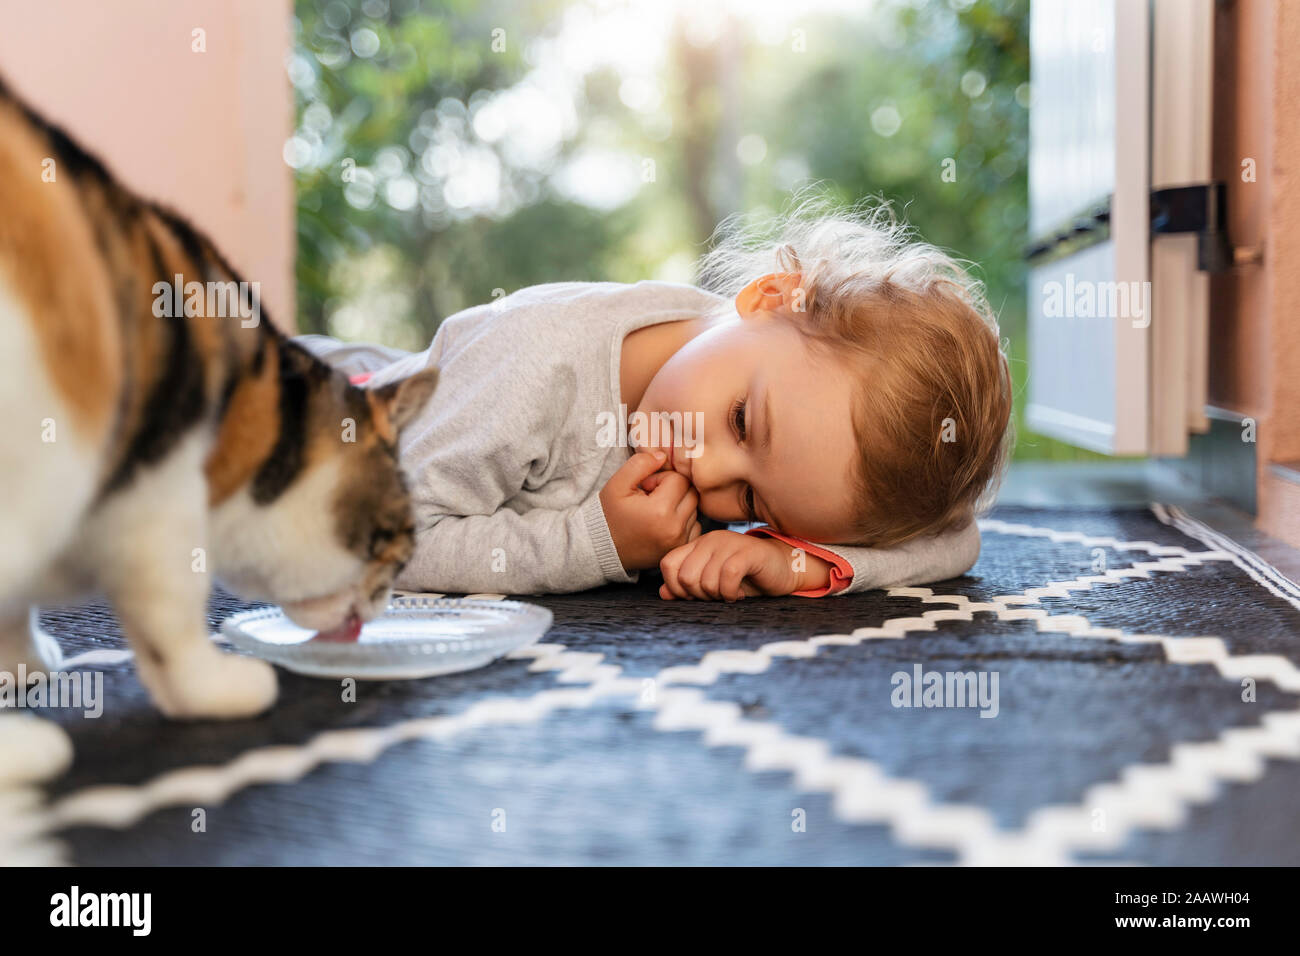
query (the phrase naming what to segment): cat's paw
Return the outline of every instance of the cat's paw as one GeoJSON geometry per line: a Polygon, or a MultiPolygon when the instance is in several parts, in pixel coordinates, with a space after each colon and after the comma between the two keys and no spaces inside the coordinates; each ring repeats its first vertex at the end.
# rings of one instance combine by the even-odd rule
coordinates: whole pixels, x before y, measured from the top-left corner
{"type": "Polygon", "coordinates": [[[39,627],[35,611],[25,613],[0,627],[0,671],[12,674],[15,681],[20,673],[25,673],[28,680],[57,671],[62,664],[63,656],[58,642],[39,627]]]}
{"type": "Polygon", "coordinates": [[[70,765],[73,755],[73,747],[67,733],[52,721],[25,714],[0,714],[0,789],[15,785],[27,785],[57,777],[70,765]]]}
{"type": "Polygon", "coordinates": [[[138,659],[138,673],[158,708],[167,716],[174,719],[235,719],[255,716],[270,708],[277,698],[278,686],[276,675],[271,665],[258,659],[219,651],[206,640],[181,654],[172,655],[164,667],[138,659]]]}

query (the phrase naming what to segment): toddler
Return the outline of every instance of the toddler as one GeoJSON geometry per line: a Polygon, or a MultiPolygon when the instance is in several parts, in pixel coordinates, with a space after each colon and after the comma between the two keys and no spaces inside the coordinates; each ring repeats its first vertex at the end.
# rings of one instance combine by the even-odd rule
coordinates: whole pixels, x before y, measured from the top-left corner
{"type": "Polygon", "coordinates": [[[706,290],[666,282],[546,284],[447,317],[426,350],[416,353],[307,334],[294,340],[369,388],[400,379],[431,364],[440,368],[440,383],[426,408],[402,431],[400,452],[412,486],[417,545],[396,586],[414,591],[532,593],[566,592],[637,579],[641,571],[660,570],[662,598],[736,600],[755,595],[819,596],[940,581],[968,571],[980,552],[974,515],[988,505],[1007,457],[1011,403],[1010,372],[981,289],[948,255],[917,241],[883,209],[844,213],[806,206],[787,217],[773,242],[749,242],[735,223],[701,265],[706,290]],[[704,530],[713,523],[750,523],[748,531],[704,530]]]}

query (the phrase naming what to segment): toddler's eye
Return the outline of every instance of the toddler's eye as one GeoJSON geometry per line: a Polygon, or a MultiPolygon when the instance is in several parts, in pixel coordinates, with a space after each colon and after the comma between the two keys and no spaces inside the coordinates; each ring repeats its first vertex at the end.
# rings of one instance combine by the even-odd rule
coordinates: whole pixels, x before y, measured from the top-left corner
{"type": "Polygon", "coordinates": [[[745,415],[747,404],[746,400],[741,399],[735,402],[732,407],[731,412],[731,422],[740,440],[744,441],[746,436],[745,415]]]}

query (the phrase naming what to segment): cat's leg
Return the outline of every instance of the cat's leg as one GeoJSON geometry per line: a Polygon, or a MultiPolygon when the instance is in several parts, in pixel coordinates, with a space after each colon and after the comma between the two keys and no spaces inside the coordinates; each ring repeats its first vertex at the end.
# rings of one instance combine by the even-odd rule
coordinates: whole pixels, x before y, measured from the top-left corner
{"type": "Polygon", "coordinates": [[[233,719],[257,715],[273,705],[277,695],[277,682],[273,668],[264,661],[220,651],[208,636],[205,620],[206,589],[175,591],[164,601],[146,588],[125,588],[115,596],[114,605],[136,655],[137,674],[160,710],[169,717],[194,719],[213,718],[233,719]]]}
{"type": "Polygon", "coordinates": [[[10,612],[0,620],[0,672],[7,672],[17,678],[21,664],[30,678],[38,674],[47,674],[58,669],[62,661],[62,655],[57,642],[40,628],[36,607],[30,607],[10,612]]]}
{"type": "Polygon", "coordinates": [[[236,718],[256,715],[272,705],[278,692],[274,669],[264,661],[220,651],[211,641],[205,616],[211,581],[206,565],[207,533],[207,488],[202,471],[204,445],[189,437],[161,464],[140,474],[96,515],[88,532],[100,581],[135,652],[138,675],[161,711],[174,718],[236,718]]]}
{"type": "Polygon", "coordinates": [[[123,629],[135,652],[137,673],[159,709],[173,718],[237,718],[255,715],[269,708],[276,700],[277,686],[274,670],[264,661],[220,651],[210,639],[206,619],[206,606],[210,588],[209,575],[192,570],[194,541],[203,541],[198,524],[172,524],[173,518],[139,534],[125,555],[108,593],[123,629]],[[194,533],[185,535],[186,526],[194,533]]]}

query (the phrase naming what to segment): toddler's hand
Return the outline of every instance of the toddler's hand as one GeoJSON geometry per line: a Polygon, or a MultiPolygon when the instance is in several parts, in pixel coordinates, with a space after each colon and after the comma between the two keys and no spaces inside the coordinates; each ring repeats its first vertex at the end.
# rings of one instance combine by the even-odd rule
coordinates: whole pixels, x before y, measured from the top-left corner
{"type": "Polygon", "coordinates": [[[799,580],[791,559],[791,548],[779,541],[721,529],[705,534],[669,552],[659,563],[665,581],[659,590],[663,599],[673,598],[736,601],[746,596],[767,595],[785,595],[799,589],[799,580]]]}
{"type": "Polygon", "coordinates": [[[632,455],[607,482],[599,497],[612,538],[624,568],[629,571],[654,568],[669,551],[698,537],[702,531],[697,517],[698,495],[685,477],[674,471],[656,474],[666,459],[663,452],[642,451],[632,455]],[[642,489],[643,481],[651,490],[642,489]]]}

